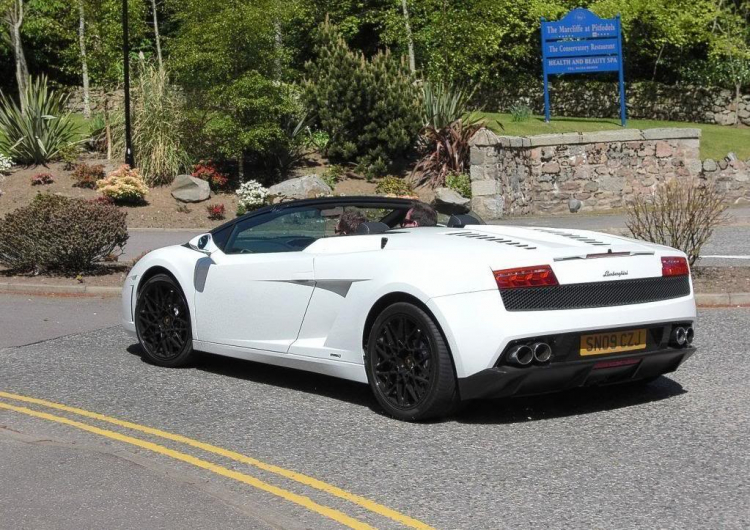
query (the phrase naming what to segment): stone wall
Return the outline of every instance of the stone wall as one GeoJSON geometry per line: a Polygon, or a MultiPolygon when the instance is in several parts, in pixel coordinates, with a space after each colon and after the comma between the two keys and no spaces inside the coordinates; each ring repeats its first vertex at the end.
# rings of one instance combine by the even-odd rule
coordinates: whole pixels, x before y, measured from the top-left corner
{"type": "MultiPolygon", "coordinates": [[[[639,82],[626,84],[628,117],[634,119],[652,119],[735,125],[738,120],[745,125],[750,125],[750,94],[742,95],[737,106],[734,91],[712,87],[669,85],[652,82],[639,82]]],[[[550,100],[552,119],[557,116],[618,118],[620,110],[617,81],[606,82],[555,78],[550,81],[550,100]]],[[[511,107],[518,104],[528,105],[535,114],[543,114],[543,88],[541,80],[529,80],[505,85],[501,88],[480,93],[477,98],[486,108],[509,113],[511,107]]]]}
{"type": "Polygon", "coordinates": [[[731,201],[750,200],[750,161],[742,162],[731,156],[719,162],[708,160],[701,162],[699,155],[700,130],[687,128],[641,130],[629,129],[588,133],[572,133],[522,137],[498,136],[486,129],[479,131],[472,140],[471,155],[472,209],[487,219],[496,219],[505,215],[552,214],[572,210],[601,211],[623,207],[634,194],[650,191],[660,182],[671,179],[716,178],[731,201]]]}
{"type": "MultiPolygon", "coordinates": [[[[79,87],[74,87],[68,93],[69,97],[67,107],[70,112],[83,113],[83,90],[79,87]]],[[[103,112],[104,108],[105,94],[104,90],[97,88],[90,88],[90,106],[93,114],[103,112]]],[[[118,108],[123,104],[124,93],[121,89],[109,94],[109,107],[111,111],[118,108]]]]}

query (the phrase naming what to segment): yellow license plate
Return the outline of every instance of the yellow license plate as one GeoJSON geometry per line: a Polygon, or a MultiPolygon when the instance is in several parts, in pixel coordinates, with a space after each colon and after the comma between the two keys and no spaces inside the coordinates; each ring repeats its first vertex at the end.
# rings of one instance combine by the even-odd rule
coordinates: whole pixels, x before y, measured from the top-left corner
{"type": "Polygon", "coordinates": [[[621,331],[586,335],[582,335],[580,341],[580,356],[598,355],[629,351],[640,350],[646,348],[646,329],[636,329],[638,330],[621,331]]]}

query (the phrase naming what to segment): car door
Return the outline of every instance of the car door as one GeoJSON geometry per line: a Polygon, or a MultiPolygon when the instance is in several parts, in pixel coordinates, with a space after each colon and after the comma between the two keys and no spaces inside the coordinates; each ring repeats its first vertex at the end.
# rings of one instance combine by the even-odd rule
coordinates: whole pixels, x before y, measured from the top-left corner
{"type": "Polygon", "coordinates": [[[302,251],[312,242],[325,235],[326,223],[317,208],[299,208],[270,212],[258,217],[252,217],[236,224],[222,251],[216,251],[206,263],[205,277],[196,293],[195,301],[198,339],[206,342],[285,353],[298,335],[314,287],[313,256],[302,251]]]}

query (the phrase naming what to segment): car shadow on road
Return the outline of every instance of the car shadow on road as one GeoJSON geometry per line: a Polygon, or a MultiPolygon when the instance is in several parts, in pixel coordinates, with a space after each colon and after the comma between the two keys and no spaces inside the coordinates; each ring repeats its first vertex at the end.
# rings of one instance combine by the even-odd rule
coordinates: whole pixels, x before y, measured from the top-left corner
{"type": "MultiPolygon", "coordinates": [[[[369,408],[374,411],[381,412],[368,386],[363,384],[311,372],[222,356],[205,353],[201,353],[194,364],[188,367],[210,373],[257,383],[280,387],[295,391],[314,394],[369,408]]],[[[139,356],[145,362],[142,349],[137,343],[126,348],[129,353],[139,356]]]]}
{"type": "MultiPolygon", "coordinates": [[[[576,416],[641,405],[671,398],[686,393],[680,384],[666,376],[662,376],[648,385],[628,384],[573,389],[557,393],[526,397],[476,400],[462,404],[459,411],[450,417],[435,423],[452,422],[472,424],[510,424],[576,416]]],[[[385,415],[367,385],[311,372],[205,353],[201,353],[191,368],[214,374],[321,396],[368,408],[379,415],[385,415]]],[[[134,344],[127,348],[128,353],[144,358],[140,345],[134,344]]]]}
{"type": "Polygon", "coordinates": [[[686,393],[681,384],[663,375],[648,385],[628,384],[573,389],[558,393],[535,396],[489,400],[481,400],[466,402],[461,412],[451,419],[460,423],[479,424],[509,424],[544,420],[595,413],[642,405],[671,398],[686,393]]]}

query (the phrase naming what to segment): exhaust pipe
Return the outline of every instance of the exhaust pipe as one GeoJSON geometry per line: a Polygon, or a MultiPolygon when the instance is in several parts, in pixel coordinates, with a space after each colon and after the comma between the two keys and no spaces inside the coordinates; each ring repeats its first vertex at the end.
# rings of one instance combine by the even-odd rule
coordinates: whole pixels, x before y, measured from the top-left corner
{"type": "Polygon", "coordinates": [[[691,326],[686,329],[686,340],[688,345],[691,345],[693,341],[694,337],[694,330],[692,326],[691,326]]]}
{"type": "Polygon", "coordinates": [[[534,356],[532,349],[528,346],[524,345],[516,345],[509,351],[508,356],[509,361],[522,366],[526,366],[530,364],[533,360],[534,356]]]}
{"type": "Polygon", "coordinates": [[[533,353],[534,360],[538,363],[544,363],[548,362],[551,358],[552,354],[552,349],[548,344],[541,342],[532,344],[531,348],[533,353]]]}
{"type": "Polygon", "coordinates": [[[677,327],[673,329],[670,340],[670,342],[673,345],[677,347],[682,347],[686,345],[687,341],[687,333],[684,327],[677,327]]]}

